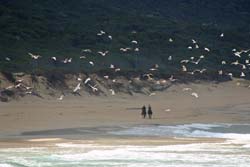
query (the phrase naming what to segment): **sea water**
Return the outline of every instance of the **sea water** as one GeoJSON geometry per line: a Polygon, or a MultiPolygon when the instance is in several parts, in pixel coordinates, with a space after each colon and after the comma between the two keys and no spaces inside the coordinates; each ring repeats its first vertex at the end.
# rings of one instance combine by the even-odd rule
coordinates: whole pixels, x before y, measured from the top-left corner
{"type": "Polygon", "coordinates": [[[166,145],[150,145],[150,143],[137,145],[123,145],[111,144],[83,143],[68,142],[64,143],[55,143],[47,147],[13,148],[0,148],[0,167],[153,167],[227,167],[250,167],[250,125],[246,124],[237,125],[227,124],[186,124],[184,125],[163,125],[128,127],[112,130],[107,131],[106,133],[112,136],[126,136],[126,138],[137,136],[153,138],[158,136],[161,137],[186,138],[194,137],[195,138],[222,138],[226,141],[215,143],[198,143],[188,144],[166,145]]]}

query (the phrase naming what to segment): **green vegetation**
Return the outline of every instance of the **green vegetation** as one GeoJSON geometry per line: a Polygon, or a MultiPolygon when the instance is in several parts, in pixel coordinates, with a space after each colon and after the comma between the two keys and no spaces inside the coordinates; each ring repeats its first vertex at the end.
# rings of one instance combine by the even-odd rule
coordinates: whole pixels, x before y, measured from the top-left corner
{"type": "MultiPolygon", "coordinates": [[[[2,0],[0,3],[0,70],[7,71],[44,72],[44,71],[57,70],[74,72],[77,71],[98,71],[106,68],[112,63],[126,70],[135,70],[135,53],[131,52],[124,54],[119,51],[120,47],[131,47],[130,41],[134,39],[139,40],[138,67],[141,71],[150,68],[153,64],[159,64],[162,71],[169,73],[180,71],[181,67],[179,62],[183,59],[187,59],[191,56],[198,58],[202,53],[207,57],[197,66],[189,66],[189,68],[207,68],[211,72],[221,69],[221,60],[227,60],[234,61],[235,57],[232,54],[232,49],[248,49],[250,42],[250,12],[249,14],[250,3],[246,0],[233,0],[229,1],[225,0],[217,1],[201,0],[191,0],[193,1],[182,0],[178,1],[174,0],[91,0],[48,0],[44,1],[38,0],[2,0]],[[55,56],[60,60],[69,57],[73,57],[72,63],[66,65],[59,63],[55,65],[49,57],[55,56]],[[78,56],[82,56],[81,50],[87,48],[92,49],[95,53],[87,55],[87,59],[80,60],[78,56]],[[112,42],[106,38],[101,38],[96,35],[101,29],[113,36],[112,42]],[[193,51],[188,50],[187,47],[192,44],[191,39],[196,39],[201,47],[193,51]],[[37,62],[31,60],[28,52],[39,54],[43,57],[37,62]],[[110,54],[106,57],[102,57],[95,52],[100,51],[109,50],[110,54]],[[204,46],[210,48],[211,52],[209,54],[203,51],[204,46]],[[88,63],[88,61],[94,61],[96,65],[93,69],[88,63]],[[223,31],[226,36],[222,39],[218,37],[223,31]],[[173,55],[173,61],[169,62],[167,57],[173,55]],[[175,42],[169,43],[168,38],[173,38],[175,42]],[[10,62],[5,60],[6,56],[10,58],[10,62]],[[136,34],[130,33],[136,30],[136,34]]],[[[238,71],[239,69],[230,66],[226,67],[231,71],[238,71]]],[[[242,61],[249,55],[245,54],[242,58],[242,61]]]]}

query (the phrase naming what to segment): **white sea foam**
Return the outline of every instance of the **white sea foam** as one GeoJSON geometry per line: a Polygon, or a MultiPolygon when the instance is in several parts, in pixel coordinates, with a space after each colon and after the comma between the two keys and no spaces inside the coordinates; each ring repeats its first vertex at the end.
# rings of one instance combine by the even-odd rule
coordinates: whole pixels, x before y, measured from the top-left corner
{"type": "Polygon", "coordinates": [[[79,166],[83,167],[90,166],[102,166],[109,167],[120,166],[133,167],[137,166],[144,167],[161,167],[165,166],[172,167],[199,167],[203,166],[216,167],[235,167],[249,167],[250,161],[250,136],[248,128],[250,125],[211,124],[186,124],[188,125],[164,126],[141,126],[110,132],[111,134],[120,135],[150,135],[179,137],[183,138],[188,137],[195,137],[222,138],[227,139],[226,142],[212,143],[200,143],[173,145],[162,145],[158,146],[152,145],[140,145],[136,146],[132,145],[105,145],[92,143],[70,142],[55,144],[52,149],[51,146],[47,148],[22,148],[0,149],[0,167],[10,167],[25,166],[29,167],[38,166],[79,166]]]}
{"type": "Polygon", "coordinates": [[[6,163],[2,163],[2,165],[0,162],[0,167],[15,167],[11,165],[6,163]]]}
{"type": "MultiPolygon", "coordinates": [[[[245,151],[240,151],[239,152],[240,148],[236,146],[229,146],[222,143],[205,143],[201,144],[174,145],[164,146],[117,146],[111,149],[105,150],[96,146],[95,149],[87,152],[74,154],[73,152],[70,154],[54,154],[53,158],[57,160],[65,160],[69,162],[83,162],[88,163],[92,165],[104,162],[111,164],[114,162],[113,165],[117,162],[127,164],[122,166],[134,166],[128,164],[137,164],[137,166],[164,166],[164,164],[176,164],[172,166],[202,166],[196,164],[200,164],[219,167],[220,166],[227,166],[228,164],[235,165],[241,164],[242,167],[246,167],[246,164],[250,163],[249,155],[245,151]]],[[[118,164],[115,165],[119,166],[118,164]]]]}
{"type": "Polygon", "coordinates": [[[240,125],[220,124],[185,124],[187,125],[166,126],[140,126],[127,129],[123,130],[109,132],[110,134],[119,135],[126,135],[147,136],[164,136],[177,137],[203,137],[220,138],[224,138],[235,139],[239,138],[250,139],[250,132],[249,130],[249,134],[245,133],[225,133],[224,130],[228,130],[229,129],[233,127],[231,126],[249,126],[250,129],[250,125],[240,125]],[[213,131],[213,129],[218,129],[219,127],[221,132],[213,131]]]}
{"type": "Polygon", "coordinates": [[[86,148],[91,147],[94,145],[92,144],[78,144],[70,142],[71,143],[57,143],[56,145],[57,147],[68,148],[86,148]]]}

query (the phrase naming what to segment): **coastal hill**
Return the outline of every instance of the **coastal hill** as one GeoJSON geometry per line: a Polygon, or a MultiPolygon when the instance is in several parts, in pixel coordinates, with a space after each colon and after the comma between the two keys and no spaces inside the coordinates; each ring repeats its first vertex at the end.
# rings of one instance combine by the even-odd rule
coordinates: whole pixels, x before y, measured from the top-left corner
{"type": "Polygon", "coordinates": [[[35,0],[20,1],[16,0],[1,0],[0,6],[0,101],[7,101],[28,95],[32,95],[42,98],[50,97],[60,100],[66,95],[80,96],[84,93],[107,96],[119,93],[132,94],[141,93],[148,95],[155,95],[154,91],[161,91],[168,88],[174,83],[187,83],[199,80],[218,81],[227,81],[234,77],[239,78],[249,79],[250,55],[250,4],[245,0],[222,0],[218,1],[200,0],[178,0],[124,0],[75,0],[71,1],[65,0],[49,0],[45,1],[35,0]]]}
{"type": "MultiPolygon", "coordinates": [[[[122,0],[75,0],[71,1],[63,0],[49,0],[45,1],[33,0],[20,1],[16,0],[1,0],[0,5],[0,69],[3,71],[20,72],[41,72],[57,70],[71,72],[88,71],[92,72],[107,69],[111,63],[123,70],[140,70],[144,71],[155,64],[159,65],[161,70],[165,73],[178,73],[181,69],[180,61],[183,59],[188,59],[193,56],[196,60],[201,54],[207,57],[197,66],[191,64],[187,67],[191,70],[198,68],[206,68],[208,72],[217,72],[221,67],[221,61],[224,60],[232,62],[236,59],[232,53],[232,49],[242,50],[243,49],[248,49],[250,42],[250,20],[249,3],[245,0],[222,0],[218,1],[200,0],[181,0],[177,1],[173,0],[134,0],[130,1],[122,0]],[[139,48],[139,52],[129,51],[124,53],[119,50],[124,47],[139,48]],[[37,54],[42,56],[38,62],[34,62],[28,53],[37,54]],[[195,39],[199,45],[199,49],[188,50],[188,46],[193,46],[192,39],[195,39]],[[97,51],[108,51],[108,55],[104,57],[99,55],[97,51]],[[72,58],[72,62],[65,65],[62,61],[67,58],[72,58]],[[106,32],[105,36],[100,37],[97,34],[102,30],[106,32]],[[91,54],[81,52],[84,49],[92,49],[91,54]],[[131,40],[138,40],[137,47],[131,44],[131,40]],[[51,62],[51,57],[57,57],[58,63],[51,62]],[[205,47],[210,49],[209,54],[204,51],[205,47]],[[88,62],[93,61],[95,65],[93,68],[88,62]],[[79,59],[80,56],[86,56],[86,59],[79,59]],[[108,35],[112,35],[112,40],[109,40],[108,35]],[[221,33],[224,33],[224,37],[220,38],[221,33]],[[169,42],[170,37],[174,42],[169,42]],[[173,58],[169,62],[169,56],[173,58]]],[[[225,68],[229,71],[235,71],[239,76],[239,68],[229,65],[225,68]]],[[[245,60],[248,55],[246,53],[239,61],[245,60]]]]}

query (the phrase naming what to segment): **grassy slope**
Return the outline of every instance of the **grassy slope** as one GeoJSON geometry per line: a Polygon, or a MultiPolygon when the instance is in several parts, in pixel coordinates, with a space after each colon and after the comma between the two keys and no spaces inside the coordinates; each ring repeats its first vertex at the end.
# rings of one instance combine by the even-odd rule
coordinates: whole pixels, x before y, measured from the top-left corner
{"type": "Polygon", "coordinates": [[[101,69],[113,63],[127,69],[134,69],[135,65],[135,57],[134,53],[125,55],[120,53],[119,48],[129,46],[132,39],[136,39],[140,41],[139,68],[144,69],[158,62],[164,71],[172,72],[180,69],[179,61],[193,56],[198,57],[202,54],[206,53],[201,49],[190,52],[186,49],[191,43],[192,38],[197,39],[201,47],[208,47],[213,50],[200,65],[200,67],[206,67],[211,70],[220,69],[220,60],[225,59],[235,60],[231,55],[232,48],[245,49],[249,47],[250,41],[249,34],[250,22],[249,3],[245,0],[234,0],[228,1],[224,0],[213,2],[206,0],[191,0],[193,1],[181,0],[177,1],[173,0],[133,0],[129,1],[125,0],[98,0],[94,1],[88,0],[49,0],[45,1],[35,0],[2,0],[0,4],[0,68],[4,70],[23,71],[33,69],[39,69],[43,71],[50,69],[61,69],[74,71],[85,70],[93,70],[88,64],[88,60],[94,60],[101,69]],[[80,51],[84,48],[90,48],[95,51],[102,50],[110,50],[110,55],[105,58],[100,57],[96,54],[88,55],[87,60],[79,62],[80,51]],[[52,55],[61,59],[68,57],[73,57],[73,63],[69,65],[65,65],[59,64],[55,66],[49,59],[52,55]],[[106,39],[100,38],[95,34],[102,29],[114,36],[112,42],[106,39]],[[32,62],[27,54],[29,52],[40,54],[44,57],[38,63],[32,62]],[[167,61],[169,54],[175,58],[171,63],[167,61]],[[218,37],[221,32],[225,32],[225,38],[221,39],[218,37]],[[8,62],[4,60],[6,56],[11,58],[14,61],[8,62]],[[174,43],[168,43],[170,37],[174,39],[174,43]],[[131,34],[132,30],[137,30],[138,34],[131,34]]]}

